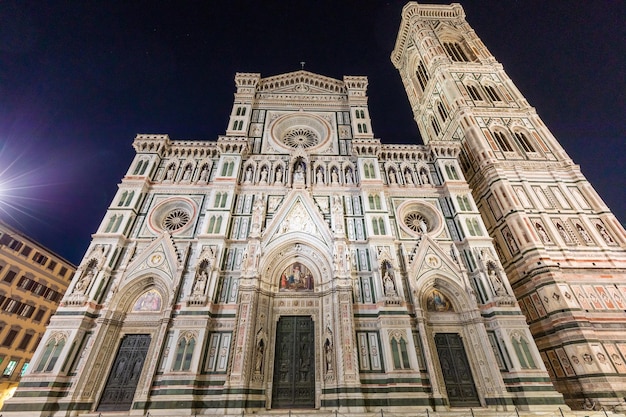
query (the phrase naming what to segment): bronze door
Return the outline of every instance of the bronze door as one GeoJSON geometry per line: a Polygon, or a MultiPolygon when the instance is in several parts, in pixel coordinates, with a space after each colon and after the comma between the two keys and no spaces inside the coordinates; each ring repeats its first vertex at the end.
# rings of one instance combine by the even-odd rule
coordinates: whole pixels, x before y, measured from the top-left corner
{"type": "Polygon", "coordinates": [[[280,318],[277,326],[276,337],[272,400],[272,408],[315,408],[315,391],[314,326],[311,317],[299,316],[286,316],[280,318]]]}
{"type": "Polygon", "coordinates": [[[105,386],[104,392],[99,404],[98,411],[126,411],[130,410],[138,382],[148,350],[151,339],[150,335],[142,334],[131,334],[123,337],[118,351],[105,386]]]}
{"type": "Polygon", "coordinates": [[[469,364],[461,337],[456,333],[439,333],[435,335],[435,341],[441,367],[450,405],[454,407],[480,406],[480,401],[478,396],[469,364]]]}

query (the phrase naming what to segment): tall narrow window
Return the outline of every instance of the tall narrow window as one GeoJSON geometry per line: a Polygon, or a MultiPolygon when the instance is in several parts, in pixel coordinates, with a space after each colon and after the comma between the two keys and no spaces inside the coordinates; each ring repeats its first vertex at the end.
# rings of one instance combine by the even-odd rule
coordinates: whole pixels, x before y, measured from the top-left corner
{"type": "Polygon", "coordinates": [[[179,341],[176,352],[175,362],[173,368],[174,371],[186,371],[190,369],[192,359],[195,346],[195,337],[182,337],[179,341]]]}
{"type": "Polygon", "coordinates": [[[501,101],[501,99],[497,92],[496,88],[490,85],[487,85],[483,87],[487,93],[487,94],[492,101],[501,101]]]}
{"type": "Polygon", "coordinates": [[[494,131],[493,134],[498,144],[503,151],[508,152],[513,152],[513,150],[504,133],[498,131],[494,131]]]}
{"type": "Polygon", "coordinates": [[[391,347],[394,365],[394,369],[409,369],[410,367],[406,345],[406,342],[403,337],[398,337],[400,338],[393,337],[391,341],[391,347]]]}
{"type": "Polygon", "coordinates": [[[448,117],[448,113],[445,107],[442,102],[438,102],[437,107],[441,120],[445,122],[445,121],[448,117]]]}
{"type": "Polygon", "coordinates": [[[439,135],[441,131],[439,124],[434,116],[431,116],[431,125],[432,125],[435,136],[439,136],[439,135]]]}
{"type": "Polygon", "coordinates": [[[429,80],[429,76],[423,63],[421,60],[416,70],[416,76],[419,84],[423,92],[425,89],[426,85],[429,80]]]}
{"type": "Polygon", "coordinates": [[[54,338],[54,337],[49,340],[45,346],[44,352],[36,369],[35,372],[48,372],[52,371],[56,363],[65,344],[65,338],[54,338]]]}
{"type": "Polygon", "coordinates": [[[471,85],[467,85],[466,87],[471,98],[475,101],[482,101],[483,99],[479,91],[475,86],[471,85]]]}
{"type": "Polygon", "coordinates": [[[536,152],[536,151],[530,142],[527,136],[522,132],[515,132],[514,134],[516,138],[519,142],[523,149],[527,152],[536,152]]]}
{"type": "Polygon", "coordinates": [[[459,43],[455,42],[444,42],[444,47],[447,53],[452,60],[456,62],[469,62],[467,55],[459,43]]]}

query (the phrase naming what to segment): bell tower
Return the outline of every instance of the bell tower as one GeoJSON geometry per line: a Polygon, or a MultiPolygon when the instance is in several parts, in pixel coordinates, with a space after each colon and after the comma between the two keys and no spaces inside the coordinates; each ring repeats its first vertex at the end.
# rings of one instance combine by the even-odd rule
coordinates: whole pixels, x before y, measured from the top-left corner
{"type": "MultiPolygon", "coordinates": [[[[619,405],[626,392],[626,286],[626,233],[618,221],[512,81],[466,21],[461,5],[426,5],[410,2],[403,8],[401,24],[391,59],[401,76],[415,119],[424,142],[455,141],[461,144],[459,163],[471,188],[480,213],[497,250],[553,382],[573,409],[619,405]]],[[[472,273],[473,267],[468,262],[467,269],[472,273]]]]}

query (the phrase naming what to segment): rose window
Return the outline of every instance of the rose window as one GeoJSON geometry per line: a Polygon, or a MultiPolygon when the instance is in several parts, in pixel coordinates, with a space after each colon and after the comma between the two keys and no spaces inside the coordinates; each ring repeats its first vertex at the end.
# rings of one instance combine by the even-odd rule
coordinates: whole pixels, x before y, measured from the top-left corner
{"type": "Polygon", "coordinates": [[[429,227],[427,219],[421,214],[417,212],[413,211],[405,215],[403,220],[405,225],[410,229],[415,232],[422,232],[423,226],[427,231],[429,227]]]}
{"type": "Polygon", "coordinates": [[[186,210],[180,209],[174,209],[167,214],[163,219],[161,225],[165,230],[171,231],[175,231],[185,226],[190,220],[190,214],[186,210]]]}
{"type": "Polygon", "coordinates": [[[283,142],[287,145],[293,147],[302,146],[303,148],[307,148],[312,147],[316,145],[320,142],[318,135],[312,130],[307,128],[301,127],[297,127],[291,129],[287,131],[283,137],[283,142]]]}

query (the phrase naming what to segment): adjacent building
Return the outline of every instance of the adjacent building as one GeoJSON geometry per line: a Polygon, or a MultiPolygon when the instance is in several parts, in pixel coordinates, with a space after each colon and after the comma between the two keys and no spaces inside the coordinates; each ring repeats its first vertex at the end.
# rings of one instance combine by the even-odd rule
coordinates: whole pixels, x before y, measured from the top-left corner
{"type": "Polygon", "coordinates": [[[10,226],[0,222],[0,403],[12,395],[21,377],[28,369],[31,358],[41,339],[51,316],[56,310],[70,282],[76,267],[69,262],[10,226]]]}
{"type": "Polygon", "coordinates": [[[234,103],[225,133],[214,140],[174,140],[163,134],[139,134],[133,142],[136,154],[95,235],[14,399],[5,405],[4,412],[26,415],[135,414],[237,414],[318,410],[343,414],[440,412],[464,410],[532,413],[585,408],[618,405],[624,395],[626,346],[624,230],[469,26],[459,5],[435,6],[407,4],[392,58],[401,75],[425,145],[388,145],[373,135],[368,103],[366,76],[345,76],[340,80],[302,70],[266,77],[253,73],[237,73],[234,103]]]}

